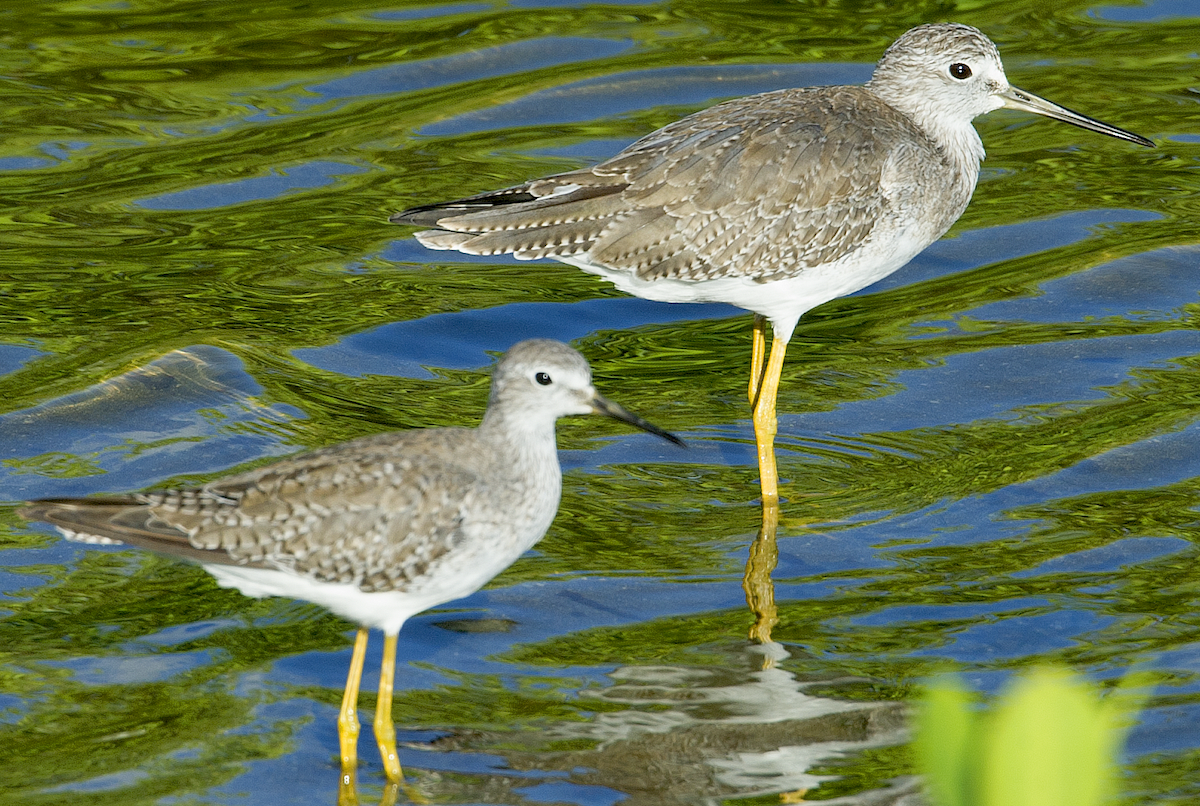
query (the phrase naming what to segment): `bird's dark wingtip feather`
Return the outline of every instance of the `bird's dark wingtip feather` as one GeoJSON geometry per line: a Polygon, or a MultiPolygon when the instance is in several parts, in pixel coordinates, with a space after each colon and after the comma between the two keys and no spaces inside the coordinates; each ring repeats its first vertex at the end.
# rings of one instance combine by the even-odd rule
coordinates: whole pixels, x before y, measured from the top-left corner
{"type": "Polygon", "coordinates": [[[433,205],[412,208],[392,214],[388,219],[389,223],[425,227],[436,227],[436,221],[443,216],[440,207],[433,205]]]}
{"type": "Polygon", "coordinates": [[[19,507],[16,511],[18,515],[28,521],[43,521],[45,513],[49,511],[49,507],[41,502],[29,502],[24,505],[19,507]]]}
{"type": "Polygon", "coordinates": [[[439,220],[450,216],[468,213],[499,206],[528,203],[538,200],[536,196],[521,188],[490,192],[452,201],[416,206],[391,215],[388,220],[390,223],[426,227],[437,227],[439,220]]]}
{"type": "Polygon", "coordinates": [[[101,506],[114,506],[118,507],[136,505],[137,502],[129,498],[109,496],[84,499],[70,498],[52,498],[32,500],[27,502],[16,510],[18,515],[29,521],[37,521],[54,522],[47,518],[55,513],[73,509],[77,510],[101,506]]]}

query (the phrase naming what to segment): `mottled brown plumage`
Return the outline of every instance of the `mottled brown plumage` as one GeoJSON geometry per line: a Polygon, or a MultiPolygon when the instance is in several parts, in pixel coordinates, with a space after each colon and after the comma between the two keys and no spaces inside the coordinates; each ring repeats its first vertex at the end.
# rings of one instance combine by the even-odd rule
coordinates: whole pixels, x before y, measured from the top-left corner
{"type": "Polygon", "coordinates": [[[913,204],[901,176],[925,189],[930,209],[941,208],[924,226],[940,235],[967,204],[973,184],[958,179],[949,155],[925,138],[913,122],[861,86],[782,90],[725,102],[671,124],[597,166],[537,180],[505,191],[407,211],[392,219],[400,223],[447,229],[417,234],[426,245],[483,255],[509,253],[523,259],[586,256],[586,261],[648,281],[667,279],[696,281],[739,276],[762,282],[796,276],[809,267],[836,262],[863,246],[881,220],[912,217],[913,204]],[[888,143],[898,130],[907,134],[905,148],[897,153],[888,143]]]}
{"type": "MultiPolygon", "coordinates": [[[[552,473],[519,473],[523,461],[505,451],[480,451],[480,436],[474,429],[448,428],[380,434],[309,453],[211,483],[199,489],[140,493],[121,498],[41,501],[21,511],[27,518],[48,521],[82,539],[100,537],[209,564],[285,570],[323,582],[350,584],[365,592],[404,591],[428,578],[434,565],[468,541],[473,533],[512,521],[515,501],[538,509],[545,497],[532,487],[553,487],[552,473]]],[[[495,540],[502,544],[509,529],[494,533],[495,540]]]]}
{"type": "Polygon", "coordinates": [[[25,518],[50,522],[68,537],[86,542],[130,544],[199,562],[222,585],[255,597],[278,595],[313,601],[360,625],[339,717],[343,791],[352,794],[359,727],[356,705],[369,626],[386,633],[374,730],[389,781],[402,781],[391,711],[397,633],[409,615],[475,591],[541,538],[555,516],[561,491],[561,473],[555,446],[555,420],[569,414],[598,413],[617,418],[681,445],[679,440],[595,393],[587,360],[564,343],[532,339],[513,346],[497,365],[483,422],[476,428],[440,428],[375,435],[296,456],[190,490],[170,490],[115,497],[36,500],[19,511],[25,518]]]}
{"type": "MultiPolygon", "coordinates": [[[[554,421],[564,414],[599,411],[672,439],[669,435],[598,396],[590,384],[590,369],[580,353],[558,342],[535,340],[515,345],[498,364],[488,409],[479,428],[436,428],[378,434],[291,457],[193,489],[177,489],[101,498],[41,500],[20,510],[27,519],[48,521],[80,541],[125,543],[201,562],[225,584],[242,587],[232,572],[261,570],[280,579],[279,594],[310,598],[288,588],[289,578],[345,587],[352,603],[362,594],[392,594],[418,602],[452,599],[473,591],[514,560],[546,532],[557,507],[562,482],[554,440],[554,421]],[[535,379],[539,372],[548,380],[544,386],[535,379]]],[[[402,606],[371,614],[356,611],[361,605],[321,602],[351,619],[386,629],[409,615],[402,606]]]]}
{"type": "Polygon", "coordinates": [[[787,343],[800,317],[813,307],[876,282],[897,269],[945,233],[964,210],[974,190],[984,149],[971,120],[1001,107],[1030,111],[1143,145],[1153,145],[1145,138],[1075,113],[1009,85],[995,45],[977,29],[957,24],[936,24],[912,28],[885,51],[867,85],[780,90],[727,101],[661,128],[601,164],[454,201],[420,206],[393,215],[390,221],[428,228],[414,235],[426,247],[482,255],[512,254],[519,259],[555,258],[606,278],[623,291],[656,301],[726,302],[757,313],[750,384],[764,502],[778,499],[773,447],[777,389],[787,343]],[[762,318],[771,319],[775,340],[767,359],[762,318]]]}

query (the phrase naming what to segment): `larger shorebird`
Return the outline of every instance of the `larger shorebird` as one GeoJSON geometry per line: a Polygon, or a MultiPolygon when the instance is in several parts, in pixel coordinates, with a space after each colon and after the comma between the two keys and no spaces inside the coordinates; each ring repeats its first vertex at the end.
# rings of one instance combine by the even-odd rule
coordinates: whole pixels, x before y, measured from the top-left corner
{"type": "Polygon", "coordinates": [[[811,308],[874,283],[899,268],[946,232],[964,210],[975,188],[984,148],[971,120],[1001,107],[1031,112],[1150,147],[1148,139],[1072,111],[1009,85],[996,46],[976,28],[958,24],[935,24],[910,29],[886,50],[866,85],[788,89],[731,100],[679,120],[647,136],[598,165],[459,200],[416,207],[391,216],[392,222],[430,228],[415,235],[425,247],[482,255],[512,254],[519,259],[553,258],[606,278],[625,292],[653,300],[676,302],[722,301],[755,312],[750,389],[764,504],[778,502],[774,443],[778,386],[787,344],[800,317],[811,308]],[[767,358],[763,320],[770,319],[774,336],[767,358]]]}
{"type": "Polygon", "coordinates": [[[434,428],[379,434],[303,454],[190,490],[171,490],[114,497],[35,500],[19,511],[26,519],[50,522],[69,538],[86,542],[128,544],[199,562],[222,585],[252,597],[278,595],[314,602],[359,625],[338,722],[344,792],[353,792],[359,730],[356,704],[370,627],[383,630],[385,640],[374,731],[389,781],[402,781],[391,712],[397,636],[405,620],[418,612],[476,591],[544,536],[556,513],[561,493],[561,472],[555,445],[555,420],[564,415],[597,413],[619,419],[682,446],[678,439],[599,395],[592,385],[590,366],[581,354],[559,341],[531,340],[512,346],[495,368],[487,410],[478,428],[434,428]]]}

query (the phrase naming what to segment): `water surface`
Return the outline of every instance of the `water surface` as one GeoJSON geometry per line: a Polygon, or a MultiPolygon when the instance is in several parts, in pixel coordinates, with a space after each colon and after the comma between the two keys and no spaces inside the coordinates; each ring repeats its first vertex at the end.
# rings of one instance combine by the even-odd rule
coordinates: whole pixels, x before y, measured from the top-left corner
{"type": "MultiPolygon", "coordinates": [[[[726,305],[666,305],[629,298],[572,267],[425,252],[389,213],[591,163],[679,116],[735,95],[796,85],[863,81],[886,44],[912,25],[947,18],[947,7],[915,4],[639,2],[203,3],[16,3],[1,12],[5,134],[0,150],[0,502],[0,803],[333,802],[337,788],[335,718],[350,652],[351,626],[311,605],[223,591],[199,568],[141,552],[72,545],[14,515],[20,500],[196,483],[295,451],[392,428],[474,423],[483,408],[492,357],[524,337],[569,339],[590,358],[603,392],[691,441],[689,453],[592,417],[559,426],[566,482],[561,513],[544,541],[481,593],[414,618],[402,631],[396,712],[406,773],[432,802],[470,804],[780,803],[782,797],[891,803],[913,789],[902,706],[928,674],[951,667],[988,692],[1034,662],[1058,660],[1102,682],[1149,669],[1159,682],[1126,751],[1128,803],[1191,803],[1200,795],[1200,584],[1196,580],[1200,488],[1200,402],[1197,9],[1181,2],[974,6],[951,15],[997,40],[1014,84],[1157,140],[1155,151],[1008,111],[976,121],[989,154],[975,199],[951,234],[881,284],[811,312],[793,338],[779,403],[783,520],[778,541],[776,647],[754,645],[741,577],[759,521],[753,442],[745,396],[750,317],[726,305]]],[[[382,786],[381,766],[364,740],[360,778],[368,801],[382,786]]],[[[373,709],[379,638],[368,658],[362,708],[373,709]]]]}

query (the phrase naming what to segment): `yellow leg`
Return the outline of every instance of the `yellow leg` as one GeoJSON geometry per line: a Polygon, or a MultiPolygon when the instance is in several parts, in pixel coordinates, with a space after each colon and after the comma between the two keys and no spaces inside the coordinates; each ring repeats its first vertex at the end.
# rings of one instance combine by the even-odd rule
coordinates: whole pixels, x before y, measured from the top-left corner
{"type": "Polygon", "coordinates": [[[360,726],[357,714],[357,702],[368,639],[368,629],[360,628],[357,633],[348,676],[338,720],[339,741],[341,758],[341,779],[339,787],[339,804],[353,804],[357,802],[356,791],[357,742],[360,731],[360,726]]]}
{"type": "Polygon", "coordinates": [[[747,603],[755,616],[755,623],[750,629],[749,638],[764,644],[771,642],[771,629],[779,622],[774,595],[774,589],[771,574],[777,564],[778,556],[776,537],[779,518],[779,505],[764,502],[762,510],[762,527],[755,541],[751,544],[743,581],[747,603]]]}
{"type": "Polygon", "coordinates": [[[759,314],[755,314],[752,335],[752,350],[749,386],[749,401],[752,408],[756,405],[759,392],[765,370],[766,348],[765,339],[765,330],[766,318],[759,314]]]}
{"type": "Polygon", "coordinates": [[[753,409],[753,421],[755,430],[763,505],[778,505],[778,476],[774,448],[774,441],[777,431],[776,402],[787,342],[776,335],[772,341],[770,355],[766,365],[753,409]]]}
{"type": "Polygon", "coordinates": [[[392,718],[392,710],[396,649],[398,635],[385,635],[377,705],[374,723],[374,732],[380,751],[386,776],[389,781],[399,783],[403,781],[403,777],[397,754],[395,730],[392,718]]]}
{"type": "MultiPolygon", "coordinates": [[[[388,782],[384,787],[380,798],[379,806],[393,806],[397,802],[400,791],[400,784],[393,782],[388,782]]],[[[419,796],[415,796],[409,795],[412,802],[418,804],[427,804],[429,801],[419,796]]],[[[406,787],[406,795],[410,790],[406,787]]]]}

